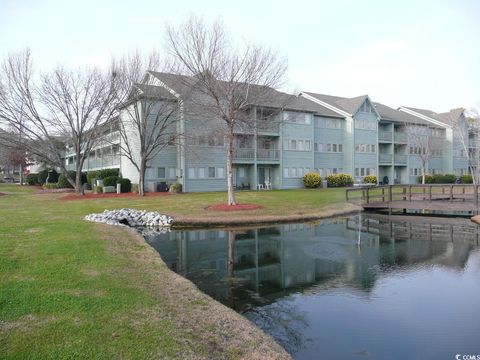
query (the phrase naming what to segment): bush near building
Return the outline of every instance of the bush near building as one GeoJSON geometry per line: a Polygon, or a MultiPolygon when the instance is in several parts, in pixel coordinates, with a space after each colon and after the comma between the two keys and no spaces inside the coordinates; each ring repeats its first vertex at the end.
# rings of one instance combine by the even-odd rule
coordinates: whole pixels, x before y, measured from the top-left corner
{"type": "Polygon", "coordinates": [[[363,178],[362,182],[366,184],[377,184],[377,177],[374,175],[368,175],[363,178]]]}
{"type": "Polygon", "coordinates": [[[93,171],[88,171],[87,176],[87,181],[92,187],[95,186],[94,181],[98,179],[100,180],[104,180],[105,178],[114,176],[118,177],[120,176],[120,172],[118,168],[113,168],[115,169],[105,169],[93,171]]]}
{"type": "Polygon", "coordinates": [[[122,193],[126,193],[131,192],[132,188],[132,185],[130,179],[126,178],[120,178],[116,183],[121,185],[121,191],[122,193]]]}
{"type": "Polygon", "coordinates": [[[343,174],[331,174],[326,176],[327,183],[328,187],[342,187],[349,186],[353,185],[353,179],[351,175],[349,174],[345,174],[341,173],[343,174]]]}
{"type": "Polygon", "coordinates": [[[312,172],[308,172],[310,173],[306,173],[303,177],[303,183],[306,188],[318,188],[321,184],[321,177],[319,174],[312,172]]]}
{"type": "Polygon", "coordinates": [[[108,176],[103,179],[103,185],[106,186],[112,186],[116,187],[118,180],[120,179],[119,176],[108,176]]]}
{"type": "Polygon", "coordinates": [[[29,185],[40,185],[38,178],[38,174],[36,173],[31,173],[27,175],[26,179],[26,183],[29,185]]]}
{"type": "Polygon", "coordinates": [[[473,179],[472,175],[468,174],[469,175],[462,175],[461,178],[461,183],[464,184],[471,184],[473,183],[473,179]]]}

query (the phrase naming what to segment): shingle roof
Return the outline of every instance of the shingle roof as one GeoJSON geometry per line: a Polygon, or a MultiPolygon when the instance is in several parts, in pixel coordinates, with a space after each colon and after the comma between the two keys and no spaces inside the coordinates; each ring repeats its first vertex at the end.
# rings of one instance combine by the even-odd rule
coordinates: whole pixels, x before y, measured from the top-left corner
{"type": "Polygon", "coordinates": [[[407,109],[411,110],[420,114],[431,118],[439,121],[450,126],[454,126],[458,120],[463,114],[465,109],[463,108],[458,108],[450,110],[449,112],[439,113],[429,110],[410,107],[404,107],[407,109]]]}
{"type": "Polygon", "coordinates": [[[318,99],[338,108],[350,114],[356,113],[357,111],[367,98],[367,95],[363,95],[351,98],[342,97],[316,93],[310,92],[304,92],[307,94],[318,99]]]}
{"type": "MultiPolygon", "coordinates": [[[[302,97],[278,91],[272,88],[259,85],[245,84],[249,89],[251,105],[256,105],[268,107],[281,108],[292,110],[312,112],[322,116],[335,117],[342,117],[338,114],[321,105],[302,97]]],[[[149,73],[179,94],[186,95],[194,87],[197,82],[193,76],[180,75],[153,71],[149,71],[149,73]]],[[[166,91],[159,90],[159,93],[167,97],[172,95],[166,91]]]]}
{"type": "Polygon", "coordinates": [[[166,99],[176,100],[176,97],[165,88],[161,86],[148,85],[144,84],[134,84],[135,87],[139,89],[142,93],[144,95],[148,97],[152,97],[166,99]]]}
{"type": "Polygon", "coordinates": [[[319,104],[304,97],[291,95],[293,100],[285,107],[289,109],[298,110],[312,112],[316,115],[329,117],[344,118],[344,117],[333,111],[319,104]]]}
{"type": "Polygon", "coordinates": [[[373,102],[374,105],[382,120],[405,123],[410,123],[433,126],[432,123],[414,116],[402,111],[400,111],[377,102],[373,102]]]}
{"type": "Polygon", "coordinates": [[[153,71],[147,71],[151,74],[156,78],[162,82],[168,87],[172,89],[177,93],[181,95],[186,95],[193,88],[197,81],[194,77],[190,76],[176,74],[168,73],[153,71]]]}

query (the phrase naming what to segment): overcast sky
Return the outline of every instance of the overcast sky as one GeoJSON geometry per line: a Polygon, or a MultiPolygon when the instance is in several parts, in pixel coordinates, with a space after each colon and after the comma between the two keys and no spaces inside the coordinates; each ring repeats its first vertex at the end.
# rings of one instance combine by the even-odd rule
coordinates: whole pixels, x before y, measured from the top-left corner
{"type": "Polygon", "coordinates": [[[0,0],[0,58],[11,52],[30,46],[36,65],[41,68],[50,68],[59,63],[74,66],[85,64],[107,64],[111,55],[120,55],[135,48],[146,51],[162,47],[165,24],[180,24],[191,12],[210,20],[221,18],[234,37],[271,46],[289,60],[289,90],[302,90],[349,97],[367,94],[374,100],[395,107],[402,105],[431,109],[440,112],[457,107],[480,107],[480,0],[455,0],[344,1],[340,0],[292,1],[234,1],[184,0],[174,1],[156,0],[116,1],[84,0],[80,1],[56,0],[0,0]]]}

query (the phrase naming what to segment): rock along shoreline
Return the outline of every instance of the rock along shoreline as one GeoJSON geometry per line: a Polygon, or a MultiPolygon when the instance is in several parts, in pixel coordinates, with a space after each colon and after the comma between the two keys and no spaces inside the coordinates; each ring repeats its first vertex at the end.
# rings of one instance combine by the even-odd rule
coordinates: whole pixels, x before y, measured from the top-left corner
{"type": "Polygon", "coordinates": [[[106,210],[102,213],[98,214],[90,214],[85,216],[84,220],[93,222],[102,223],[115,226],[122,226],[135,227],[139,226],[144,227],[165,228],[169,228],[173,222],[173,218],[167,215],[162,214],[153,211],[139,210],[124,208],[122,209],[106,210]]]}

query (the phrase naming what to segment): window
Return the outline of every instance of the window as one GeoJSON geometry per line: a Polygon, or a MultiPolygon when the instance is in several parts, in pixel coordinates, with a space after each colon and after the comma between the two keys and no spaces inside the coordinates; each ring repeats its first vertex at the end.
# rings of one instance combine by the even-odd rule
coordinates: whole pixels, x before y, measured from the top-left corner
{"type": "Polygon", "coordinates": [[[304,145],[304,144],[303,140],[298,140],[297,144],[298,146],[298,150],[305,150],[304,145]]]}
{"type": "Polygon", "coordinates": [[[176,176],[176,168],[169,168],[169,178],[175,178],[176,176]]]}
{"type": "Polygon", "coordinates": [[[296,140],[291,140],[290,143],[290,150],[296,150],[297,147],[296,140]]]}
{"type": "Polygon", "coordinates": [[[198,178],[202,179],[205,178],[205,168],[201,167],[202,168],[198,168],[198,178]]]}
{"type": "Polygon", "coordinates": [[[195,177],[195,168],[191,167],[189,168],[188,169],[188,176],[190,179],[194,179],[195,177]]]}
{"type": "Polygon", "coordinates": [[[208,177],[211,178],[215,178],[215,167],[208,167],[208,177]]]}
{"type": "Polygon", "coordinates": [[[284,113],[283,111],[283,120],[289,122],[299,124],[303,124],[310,125],[311,123],[311,114],[296,112],[289,111],[285,111],[284,113]]]}
{"type": "Polygon", "coordinates": [[[321,118],[315,117],[315,126],[319,128],[325,128],[326,124],[325,123],[325,119],[321,118]]]}
{"type": "Polygon", "coordinates": [[[331,144],[327,144],[327,152],[331,152],[332,150],[332,148],[331,144]]]}
{"type": "Polygon", "coordinates": [[[245,168],[241,167],[239,169],[239,177],[244,178],[245,178],[246,172],[245,173],[245,168]]]}
{"type": "Polygon", "coordinates": [[[338,144],[338,152],[343,152],[343,145],[342,144],[338,144]]]}
{"type": "Polygon", "coordinates": [[[289,168],[286,168],[285,166],[284,171],[284,177],[287,178],[289,177],[289,168]]]}
{"type": "Polygon", "coordinates": [[[217,177],[220,178],[224,178],[224,169],[223,167],[219,167],[218,169],[217,167],[217,177]]]}
{"type": "Polygon", "coordinates": [[[159,167],[157,171],[158,178],[164,179],[165,177],[166,179],[166,171],[165,167],[159,167]]]}
{"type": "Polygon", "coordinates": [[[332,152],[337,152],[337,144],[332,144],[332,152]]]}
{"type": "Polygon", "coordinates": [[[290,168],[290,177],[294,178],[295,176],[296,178],[296,168],[290,168]]]}
{"type": "Polygon", "coordinates": [[[311,143],[310,140],[305,140],[305,149],[306,151],[310,151],[311,147],[311,143]]]}

